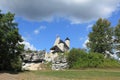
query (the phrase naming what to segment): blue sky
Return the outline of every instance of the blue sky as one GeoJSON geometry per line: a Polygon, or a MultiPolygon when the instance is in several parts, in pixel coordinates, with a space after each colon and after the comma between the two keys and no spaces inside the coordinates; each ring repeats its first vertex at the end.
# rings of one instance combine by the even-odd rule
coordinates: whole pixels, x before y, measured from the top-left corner
{"type": "Polygon", "coordinates": [[[41,50],[46,49],[48,52],[52,45],[53,45],[57,35],[59,35],[63,41],[66,37],[69,37],[70,39],[70,44],[71,48],[84,48],[85,46],[85,44],[88,39],[88,35],[91,30],[92,26],[96,21],[99,18],[106,18],[112,23],[111,26],[115,26],[120,18],[120,8],[119,6],[120,0],[28,0],[0,0],[0,10],[1,8],[2,12],[6,12],[10,11],[13,13],[15,13],[15,20],[19,25],[18,24],[19,31],[24,40],[24,43],[26,46],[27,49],[28,47],[34,50],[34,49],[41,50]]]}

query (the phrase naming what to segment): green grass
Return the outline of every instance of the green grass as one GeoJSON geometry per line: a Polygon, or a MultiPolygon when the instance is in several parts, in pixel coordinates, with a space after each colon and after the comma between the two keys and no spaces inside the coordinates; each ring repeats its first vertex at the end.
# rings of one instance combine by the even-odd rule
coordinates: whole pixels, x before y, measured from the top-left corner
{"type": "Polygon", "coordinates": [[[68,79],[73,80],[71,79],[75,80],[84,79],[90,80],[88,79],[93,79],[94,80],[95,79],[100,80],[98,79],[104,80],[108,80],[106,79],[112,80],[117,79],[115,80],[120,80],[120,70],[108,70],[110,69],[106,70],[96,70],[92,69],[94,70],[75,70],[61,71],[38,71],[32,72],[35,74],[39,76],[50,77],[50,78],[55,77],[59,79],[68,79]]]}

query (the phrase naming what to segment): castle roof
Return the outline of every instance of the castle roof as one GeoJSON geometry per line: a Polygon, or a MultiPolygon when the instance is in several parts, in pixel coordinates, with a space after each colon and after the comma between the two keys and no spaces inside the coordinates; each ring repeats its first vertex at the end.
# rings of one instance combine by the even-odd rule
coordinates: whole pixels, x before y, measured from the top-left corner
{"type": "Polygon", "coordinates": [[[64,41],[62,40],[60,40],[59,43],[64,43],[64,41]]]}
{"type": "Polygon", "coordinates": [[[60,39],[59,44],[61,43],[65,44],[63,45],[69,49],[69,45],[68,47],[67,45],[62,39],[61,41],[60,39]]]}
{"type": "Polygon", "coordinates": [[[64,40],[70,40],[68,37],[64,40]]]}
{"type": "Polygon", "coordinates": [[[65,41],[62,40],[59,38],[59,39],[56,39],[54,46],[49,49],[52,50],[53,52],[51,53],[60,52],[63,53],[65,50],[69,50],[69,45],[67,45],[66,40],[70,40],[68,37],[65,39],[65,41]],[[60,47],[61,44],[64,44],[62,45],[63,48],[60,47]],[[64,49],[63,49],[64,48],[64,49]]]}
{"type": "Polygon", "coordinates": [[[52,46],[54,47],[50,48],[50,50],[54,50],[53,54],[54,53],[57,52],[64,52],[59,48],[57,47],[59,46],[52,46]]]}

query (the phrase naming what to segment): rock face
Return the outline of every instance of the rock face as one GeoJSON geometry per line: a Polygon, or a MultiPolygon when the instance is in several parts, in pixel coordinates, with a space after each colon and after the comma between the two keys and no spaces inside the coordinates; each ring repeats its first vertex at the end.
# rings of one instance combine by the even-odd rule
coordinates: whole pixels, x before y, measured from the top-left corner
{"type": "Polygon", "coordinates": [[[63,70],[68,68],[68,64],[66,58],[64,57],[58,57],[53,60],[55,61],[52,61],[52,70],[63,70]]]}
{"type": "Polygon", "coordinates": [[[68,64],[66,63],[55,63],[53,64],[52,65],[52,70],[63,70],[68,68],[68,64]]]}
{"type": "MultiPolygon", "coordinates": [[[[39,52],[25,53],[22,55],[23,64],[22,67],[23,70],[42,70],[45,68],[42,67],[41,69],[41,64],[45,62],[46,61],[47,63],[46,52],[44,51],[39,51],[39,52]]],[[[56,54],[55,56],[55,52],[54,55],[49,55],[53,57],[55,57],[49,61],[47,62],[52,62],[51,69],[54,70],[63,70],[68,68],[68,64],[65,55],[64,57],[64,53],[56,53],[56,54]]]]}
{"type": "Polygon", "coordinates": [[[22,56],[23,65],[22,63],[22,69],[25,70],[41,70],[41,66],[40,68],[41,63],[45,61],[44,59],[45,57],[45,51],[37,51],[39,52],[26,53],[25,52],[22,56]]]}
{"type": "Polygon", "coordinates": [[[22,67],[23,70],[41,70],[42,69],[40,65],[42,64],[40,63],[25,63],[22,67]]]}
{"type": "Polygon", "coordinates": [[[33,62],[40,62],[44,61],[45,55],[45,51],[40,51],[38,52],[26,53],[23,54],[22,57],[23,62],[27,63],[30,62],[28,63],[33,62]]]}

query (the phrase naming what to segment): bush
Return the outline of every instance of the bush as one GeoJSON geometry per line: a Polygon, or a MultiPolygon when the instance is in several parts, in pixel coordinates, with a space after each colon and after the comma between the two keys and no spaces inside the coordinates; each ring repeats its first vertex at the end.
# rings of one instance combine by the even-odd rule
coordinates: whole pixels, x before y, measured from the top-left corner
{"type": "Polygon", "coordinates": [[[120,68],[120,64],[117,60],[108,58],[106,58],[105,60],[104,58],[104,62],[100,65],[100,68],[120,68]]]}
{"type": "Polygon", "coordinates": [[[118,68],[119,67],[120,69],[120,65],[118,61],[110,58],[105,59],[103,54],[97,53],[86,53],[84,50],[72,48],[74,49],[70,50],[70,52],[68,54],[67,61],[68,59],[69,68],[75,69],[84,68],[118,68]]]}
{"type": "Polygon", "coordinates": [[[72,68],[79,65],[80,64],[76,65],[78,62],[79,60],[80,62],[79,58],[80,59],[86,55],[85,52],[86,51],[80,50],[73,48],[68,54],[67,60],[68,60],[69,67],[72,68]]]}
{"type": "Polygon", "coordinates": [[[103,62],[104,60],[104,56],[102,54],[96,53],[89,53],[88,56],[88,67],[96,68],[100,66],[103,62]]]}

